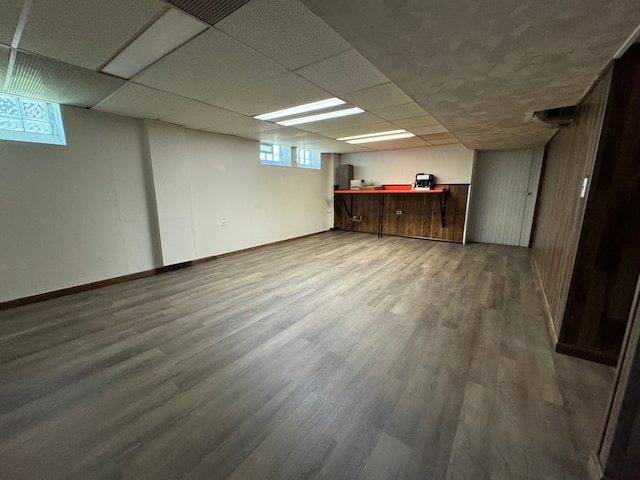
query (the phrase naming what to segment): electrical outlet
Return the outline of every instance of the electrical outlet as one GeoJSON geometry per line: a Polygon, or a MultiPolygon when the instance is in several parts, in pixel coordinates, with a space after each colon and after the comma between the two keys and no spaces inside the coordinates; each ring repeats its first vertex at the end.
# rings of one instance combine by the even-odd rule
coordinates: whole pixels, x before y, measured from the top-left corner
{"type": "Polygon", "coordinates": [[[219,223],[220,226],[223,227],[225,226],[229,226],[229,221],[227,220],[220,220],[219,223]]]}
{"type": "Polygon", "coordinates": [[[402,215],[402,211],[400,210],[396,210],[396,215],[402,215]]]}

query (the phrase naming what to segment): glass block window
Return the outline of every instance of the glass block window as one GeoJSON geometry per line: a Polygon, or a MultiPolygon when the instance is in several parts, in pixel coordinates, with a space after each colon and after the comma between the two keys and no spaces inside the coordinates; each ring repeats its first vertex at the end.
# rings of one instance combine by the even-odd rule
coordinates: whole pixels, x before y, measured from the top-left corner
{"type": "Polygon", "coordinates": [[[66,140],[60,112],[59,104],[4,94],[0,94],[0,140],[18,141],[66,145],[66,140]]]}
{"type": "Polygon", "coordinates": [[[301,148],[297,148],[297,166],[303,168],[317,169],[321,169],[321,153],[314,151],[301,148]]]}
{"type": "Polygon", "coordinates": [[[259,156],[261,164],[266,165],[291,166],[291,147],[280,145],[260,144],[260,152],[259,156]]]}

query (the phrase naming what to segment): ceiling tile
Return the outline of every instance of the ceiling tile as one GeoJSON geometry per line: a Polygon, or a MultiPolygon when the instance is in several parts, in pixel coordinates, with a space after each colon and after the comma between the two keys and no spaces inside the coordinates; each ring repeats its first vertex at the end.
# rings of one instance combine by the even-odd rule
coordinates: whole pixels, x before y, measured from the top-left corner
{"type": "Polygon", "coordinates": [[[207,103],[250,116],[262,114],[332,97],[331,95],[294,73],[288,72],[227,95],[219,96],[209,99],[207,103]]]}
{"type": "Polygon", "coordinates": [[[367,146],[372,149],[381,150],[389,150],[398,149],[413,148],[429,146],[429,142],[427,142],[419,137],[411,137],[402,139],[386,141],[377,142],[368,144],[362,144],[367,146]]]}
{"type": "Polygon", "coordinates": [[[16,60],[6,89],[7,93],[81,107],[91,107],[123,85],[126,81],[52,59],[17,51],[16,60]]]}
{"type": "Polygon", "coordinates": [[[127,116],[141,118],[158,119],[186,108],[195,104],[195,101],[164,92],[158,91],[145,86],[139,85],[129,82],[93,108],[96,110],[127,116]]]}
{"type": "Polygon", "coordinates": [[[428,135],[442,133],[448,133],[446,129],[440,125],[432,125],[434,126],[422,127],[408,128],[411,132],[415,134],[420,136],[424,135],[428,135]]]}
{"type": "Polygon", "coordinates": [[[369,111],[391,106],[404,104],[412,102],[412,99],[405,94],[402,90],[392,83],[388,83],[360,90],[349,94],[343,95],[343,99],[359,107],[369,111]]]}
{"type": "Polygon", "coordinates": [[[333,152],[331,153],[349,153],[362,152],[371,151],[372,149],[366,147],[361,145],[356,145],[348,144],[344,142],[340,142],[344,145],[342,145],[333,152]]]}
{"type": "MultiPolygon", "coordinates": [[[[435,126],[439,125],[437,121],[429,115],[423,115],[423,116],[408,118],[393,120],[393,123],[402,127],[403,128],[411,129],[412,132],[417,133],[413,130],[422,127],[428,127],[435,126]]],[[[430,133],[440,133],[440,131],[436,132],[427,132],[430,133]]]]}
{"type": "Polygon", "coordinates": [[[10,55],[11,49],[1,46],[0,47],[0,90],[3,89],[7,71],[10,55]]]}
{"type": "Polygon", "coordinates": [[[279,128],[278,126],[272,123],[254,119],[249,117],[239,115],[233,120],[204,129],[207,131],[224,134],[242,136],[248,135],[279,128]]]}
{"type": "Polygon", "coordinates": [[[94,70],[99,68],[127,43],[148,23],[166,9],[166,4],[160,0],[142,0],[138,1],[114,0],[103,2],[80,0],[34,0],[19,45],[20,49],[88,68],[94,70]]]}
{"type": "Polygon", "coordinates": [[[312,13],[297,0],[253,0],[217,24],[216,27],[271,58],[293,70],[344,51],[351,47],[325,23],[312,13]]]}
{"type": "MultiPolygon", "coordinates": [[[[332,140],[325,140],[324,141],[306,142],[299,142],[296,146],[305,148],[311,150],[318,151],[324,153],[335,153],[349,151],[353,150],[347,150],[345,146],[351,146],[350,144],[346,144],[343,142],[332,140]]],[[[358,151],[362,151],[369,150],[364,147],[359,146],[358,151]]]]}
{"type": "Polygon", "coordinates": [[[307,136],[310,133],[287,127],[279,127],[271,130],[259,132],[259,139],[266,142],[273,143],[281,143],[287,145],[294,143],[296,138],[307,136]]]}
{"type": "Polygon", "coordinates": [[[239,118],[239,115],[204,103],[197,103],[197,104],[167,116],[159,118],[160,120],[171,123],[182,125],[188,128],[199,130],[207,128],[239,118]]]}
{"type": "Polygon", "coordinates": [[[300,69],[296,72],[322,88],[338,96],[381,84],[389,82],[387,78],[355,50],[351,50],[300,69]]]}
{"type": "Polygon", "coordinates": [[[431,140],[428,141],[433,145],[442,145],[455,144],[460,143],[458,139],[454,138],[450,138],[452,139],[431,140]]]}
{"type": "Polygon", "coordinates": [[[202,101],[213,97],[227,94],[285,72],[284,67],[212,27],[205,32],[134,77],[135,81],[152,87],[202,101]]]}
{"type": "Polygon", "coordinates": [[[422,138],[428,141],[450,139],[455,138],[453,135],[447,132],[448,133],[437,133],[425,135],[420,135],[421,137],[422,138]]]}
{"type": "Polygon", "coordinates": [[[326,142],[331,140],[326,137],[308,132],[304,132],[304,135],[298,135],[294,137],[287,139],[288,141],[283,143],[289,145],[306,145],[314,143],[322,142],[326,142]]]}
{"type": "Polygon", "coordinates": [[[301,130],[312,132],[320,132],[362,125],[368,125],[376,123],[380,123],[381,119],[374,115],[366,112],[358,114],[305,124],[297,125],[295,127],[301,130]]]}
{"type": "Polygon", "coordinates": [[[11,45],[20,14],[22,9],[23,1],[15,1],[11,2],[3,1],[1,9],[2,13],[0,16],[0,43],[9,46],[11,45]]]}
{"type": "Polygon", "coordinates": [[[427,113],[419,106],[415,103],[407,103],[407,104],[391,106],[374,110],[371,112],[387,120],[404,119],[427,115],[427,113]]]}
{"type": "Polygon", "coordinates": [[[399,130],[397,126],[388,122],[378,122],[380,123],[367,124],[363,125],[361,124],[348,127],[325,130],[321,131],[322,135],[332,138],[339,138],[359,135],[382,132],[395,130],[399,130]]]}

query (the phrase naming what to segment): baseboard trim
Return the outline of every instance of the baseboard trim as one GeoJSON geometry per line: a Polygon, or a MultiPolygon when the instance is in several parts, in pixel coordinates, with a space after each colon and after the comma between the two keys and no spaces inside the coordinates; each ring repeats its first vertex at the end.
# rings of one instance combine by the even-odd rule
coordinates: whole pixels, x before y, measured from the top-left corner
{"type": "Polygon", "coordinates": [[[125,282],[143,278],[191,266],[196,264],[208,262],[219,258],[259,249],[309,237],[327,232],[326,230],[318,232],[248,248],[214,256],[205,257],[172,265],[159,267],[152,269],[75,286],[16,299],[3,302],[0,302],[0,311],[40,302],[56,298],[86,291],[125,282]]]}
{"type": "Polygon", "coordinates": [[[617,366],[618,356],[616,355],[603,352],[595,351],[574,345],[561,342],[557,342],[555,350],[556,352],[584,359],[611,366],[617,366]]]}
{"type": "Polygon", "coordinates": [[[611,477],[605,476],[603,472],[602,466],[598,457],[595,452],[591,452],[588,461],[587,467],[589,478],[589,480],[612,480],[611,477]]]}
{"type": "Polygon", "coordinates": [[[4,310],[39,302],[86,291],[125,282],[142,278],[174,270],[188,266],[190,262],[184,264],[180,264],[162,267],[111,278],[89,283],[29,296],[0,303],[0,310],[4,310]]]}
{"type": "Polygon", "coordinates": [[[539,295],[543,304],[543,311],[547,324],[547,331],[550,338],[551,346],[553,349],[558,341],[558,336],[553,318],[551,312],[550,306],[539,269],[533,253],[530,258],[533,268],[539,289],[539,295]]]}

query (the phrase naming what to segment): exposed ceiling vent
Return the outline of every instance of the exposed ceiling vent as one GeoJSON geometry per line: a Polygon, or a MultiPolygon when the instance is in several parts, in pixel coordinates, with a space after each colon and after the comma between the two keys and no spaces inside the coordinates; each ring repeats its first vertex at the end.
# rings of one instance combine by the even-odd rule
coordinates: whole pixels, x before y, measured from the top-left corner
{"type": "Polygon", "coordinates": [[[533,113],[533,118],[551,128],[556,128],[565,127],[571,125],[574,119],[576,107],[573,105],[545,110],[537,111],[533,113]]]}
{"type": "Polygon", "coordinates": [[[214,25],[250,1],[248,0],[168,0],[168,2],[189,14],[210,25],[214,25]]]}

